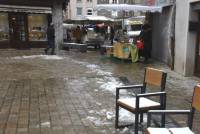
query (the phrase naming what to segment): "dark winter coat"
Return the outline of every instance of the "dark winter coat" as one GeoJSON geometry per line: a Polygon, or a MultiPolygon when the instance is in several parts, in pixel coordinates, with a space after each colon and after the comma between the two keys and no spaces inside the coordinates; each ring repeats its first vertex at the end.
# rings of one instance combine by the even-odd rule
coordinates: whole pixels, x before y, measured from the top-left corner
{"type": "Polygon", "coordinates": [[[49,26],[51,27],[48,27],[47,32],[47,36],[48,40],[54,40],[55,38],[55,30],[53,26],[49,26]]]}

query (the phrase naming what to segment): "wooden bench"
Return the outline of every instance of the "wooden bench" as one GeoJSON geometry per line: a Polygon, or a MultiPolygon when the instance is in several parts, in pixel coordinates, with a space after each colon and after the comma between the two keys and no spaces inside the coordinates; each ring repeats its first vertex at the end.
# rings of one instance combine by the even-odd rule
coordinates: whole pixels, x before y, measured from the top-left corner
{"type": "Polygon", "coordinates": [[[64,43],[63,48],[65,48],[69,50],[70,49],[76,49],[81,52],[87,52],[87,44],[73,43],[64,43]]]}

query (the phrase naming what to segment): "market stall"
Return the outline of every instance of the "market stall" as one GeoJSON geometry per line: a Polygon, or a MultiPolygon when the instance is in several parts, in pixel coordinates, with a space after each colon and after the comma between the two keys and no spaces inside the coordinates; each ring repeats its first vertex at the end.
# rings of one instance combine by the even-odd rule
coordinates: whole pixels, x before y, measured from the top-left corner
{"type": "MultiPolygon", "coordinates": [[[[129,31],[129,33],[124,34],[124,33],[118,37],[127,36],[127,37],[121,39],[117,39],[117,42],[113,44],[112,53],[113,51],[112,55],[117,58],[122,59],[132,59],[132,62],[136,62],[138,59],[138,50],[134,41],[133,40],[135,39],[132,39],[132,41],[129,41],[130,37],[129,39],[128,35],[137,36],[140,34],[140,30],[136,31],[129,31]]],[[[118,11],[125,11],[142,12],[162,12],[162,6],[148,6],[138,5],[120,4],[98,4],[95,9],[98,10],[118,11]]],[[[124,26],[124,20],[123,18],[123,23],[122,23],[124,26]]]]}

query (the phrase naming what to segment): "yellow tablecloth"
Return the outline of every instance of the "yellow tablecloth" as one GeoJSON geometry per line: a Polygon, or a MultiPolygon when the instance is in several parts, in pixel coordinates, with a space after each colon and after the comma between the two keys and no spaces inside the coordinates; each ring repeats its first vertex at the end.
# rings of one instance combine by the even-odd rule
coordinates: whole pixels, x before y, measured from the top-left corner
{"type": "Polygon", "coordinates": [[[118,42],[114,44],[113,47],[113,56],[121,59],[127,59],[131,58],[132,60],[132,62],[137,62],[138,58],[138,50],[134,45],[126,43],[122,43],[118,42]]]}
{"type": "Polygon", "coordinates": [[[113,56],[121,59],[128,59],[130,55],[130,44],[117,42],[117,43],[114,44],[113,49],[113,56]]]}

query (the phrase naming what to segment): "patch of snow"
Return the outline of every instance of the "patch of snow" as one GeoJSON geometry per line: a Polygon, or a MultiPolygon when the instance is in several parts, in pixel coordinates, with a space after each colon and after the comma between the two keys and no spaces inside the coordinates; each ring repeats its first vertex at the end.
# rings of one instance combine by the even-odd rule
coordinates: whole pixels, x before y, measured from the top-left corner
{"type": "Polygon", "coordinates": [[[102,104],[98,102],[96,104],[99,106],[103,105],[102,104]]]}
{"type": "Polygon", "coordinates": [[[104,109],[103,109],[99,112],[104,113],[108,110],[104,109]]]}
{"type": "Polygon", "coordinates": [[[113,112],[108,112],[106,113],[106,117],[108,120],[112,120],[114,117],[114,116],[113,112]]]}
{"type": "MultiPolygon", "coordinates": [[[[132,123],[135,121],[135,114],[132,113],[122,108],[120,108],[119,113],[119,121],[127,124],[132,123]]],[[[143,116],[144,122],[147,122],[147,116],[145,113],[143,116]]]]}
{"type": "Polygon", "coordinates": [[[55,55],[45,55],[41,58],[48,60],[61,60],[65,58],[55,55]]]}
{"type": "Polygon", "coordinates": [[[29,56],[18,56],[10,58],[12,59],[18,59],[16,60],[23,59],[28,59],[41,58],[47,60],[61,60],[65,58],[55,55],[31,55],[29,56]]]}
{"type": "MultiPolygon", "coordinates": [[[[105,76],[104,81],[100,87],[102,90],[106,90],[111,92],[115,94],[116,92],[116,87],[118,86],[122,86],[123,84],[123,83],[117,80],[115,79],[117,78],[111,77],[106,77],[105,76]]],[[[103,81],[99,81],[100,83],[103,81]]]]}
{"type": "Polygon", "coordinates": [[[95,117],[90,116],[89,115],[86,119],[95,124],[95,126],[99,126],[103,125],[99,119],[95,117]]]}
{"type": "Polygon", "coordinates": [[[50,122],[42,122],[41,125],[43,127],[50,127],[50,122]]]}
{"type": "Polygon", "coordinates": [[[90,116],[89,115],[86,119],[93,123],[95,126],[99,127],[100,126],[113,124],[111,122],[107,122],[102,120],[99,118],[94,117],[90,116]]]}
{"type": "Polygon", "coordinates": [[[100,66],[93,64],[91,64],[87,62],[83,62],[72,59],[73,62],[78,64],[81,65],[85,66],[89,69],[91,70],[89,71],[95,72],[99,75],[105,75],[110,76],[113,74],[110,72],[108,72],[101,70],[100,66]]]}
{"type": "Polygon", "coordinates": [[[94,110],[90,110],[89,113],[92,114],[96,112],[94,110]]]}
{"type": "Polygon", "coordinates": [[[122,108],[119,110],[119,121],[125,123],[130,124],[128,123],[133,123],[135,118],[134,114],[122,108]]]}
{"type": "Polygon", "coordinates": [[[118,80],[114,77],[112,77],[112,73],[110,72],[103,71],[100,66],[93,64],[91,64],[87,62],[83,62],[75,60],[72,59],[72,61],[78,64],[85,66],[89,69],[90,69],[91,72],[97,73],[97,75],[101,75],[104,77],[102,78],[97,79],[97,83],[100,84],[101,84],[100,87],[100,89],[112,92],[114,95],[116,92],[116,87],[119,86],[123,85],[123,83],[118,80]]]}
{"type": "Polygon", "coordinates": [[[119,132],[123,134],[124,133],[128,133],[129,129],[130,128],[125,127],[122,131],[119,132]]]}

